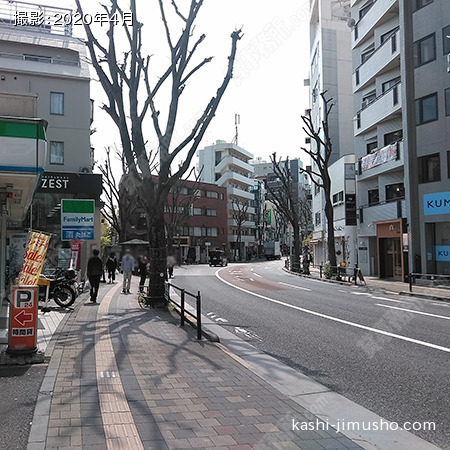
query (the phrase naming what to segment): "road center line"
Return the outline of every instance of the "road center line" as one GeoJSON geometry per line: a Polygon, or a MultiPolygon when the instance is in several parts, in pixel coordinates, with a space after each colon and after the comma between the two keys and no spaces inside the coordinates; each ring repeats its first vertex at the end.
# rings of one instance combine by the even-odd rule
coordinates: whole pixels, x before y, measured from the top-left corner
{"type": "Polygon", "coordinates": [[[294,288],[303,290],[307,291],[311,291],[311,289],[298,286],[289,284],[287,283],[281,282],[277,282],[280,284],[294,288]]]}
{"type": "Polygon", "coordinates": [[[254,296],[261,298],[270,302],[284,306],[313,315],[347,325],[362,329],[376,333],[416,344],[450,353],[450,348],[445,347],[403,336],[377,329],[327,315],[314,311],[303,308],[270,298],[254,292],[249,291],[243,288],[236,286],[225,280],[219,275],[219,271],[216,271],[215,275],[222,282],[234,288],[254,296]]]}
{"type": "Polygon", "coordinates": [[[423,315],[439,318],[443,319],[450,320],[450,317],[429,313],[422,312],[414,310],[396,307],[390,305],[378,304],[374,304],[377,306],[394,309],[423,315]]]}

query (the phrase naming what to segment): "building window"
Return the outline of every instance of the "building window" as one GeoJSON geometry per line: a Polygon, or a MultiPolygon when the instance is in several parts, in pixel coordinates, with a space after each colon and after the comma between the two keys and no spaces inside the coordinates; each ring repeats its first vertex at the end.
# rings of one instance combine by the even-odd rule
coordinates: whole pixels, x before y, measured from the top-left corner
{"type": "Polygon", "coordinates": [[[64,93],[56,92],[51,92],[50,95],[50,114],[60,115],[64,115],[64,93]]]}
{"type": "Polygon", "coordinates": [[[318,226],[321,224],[321,215],[320,211],[315,213],[315,225],[318,226]]]}
{"type": "Polygon", "coordinates": [[[193,208],[193,215],[195,216],[199,216],[203,215],[203,211],[202,208],[193,208]]]}
{"type": "Polygon", "coordinates": [[[397,131],[385,134],[384,137],[384,145],[386,146],[395,143],[403,138],[403,133],[402,129],[397,131]]]}
{"type": "Polygon", "coordinates": [[[445,27],[442,32],[443,36],[443,51],[444,55],[450,54],[450,25],[449,25],[445,27]]]}
{"type": "Polygon", "coordinates": [[[362,108],[364,108],[368,106],[371,103],[376,100],[376,92],[374,91],[372,91],[363,96],[362,101],[362,108]]]}
{"type": "Polygon", "coordinates": [[[369,59],[372,54],[373,54],[375,50],[373,46],[367,50],[364,51],[361,55],[361,64],[362,64],[369,59]]]}
{"type": "Polygon", "coordinates": [[[413,0],[413,5],[414,11],[416,11],[429,4],[433,2],[435,0],[413,0]]]}
{"type": "Polygon", "coordinates": [[[333,195],[333,204],[334,204],[338,203],[343,202],[344,198],[344,192],[342,191],[339,192],[333,195]]]}
{"type": "Polygon", "coordinates": [[[206,210],[206,215],[209,216],[217,216],[217,210],[209,209],[206,210]]]}
{"type": "Polygon", "coordinates": [[[207,198],[211,198],[218,199],[219,198],[219,194],[217,192],[213,191],[206,191],[206,196],[207,198]]]}
{"type": "Polygon", "coordinates": [[[320,192],[320,188],[316,183],[314,186],[314,191],[315,195],[318,195],[320,192]]]}
{"type": "Polygon", "coordinates": [[[381,44],[383,44],[385,42],[397,32],[398,28],[398,26],[390,31],[382,35],[381,36],[381,44]]]}
{"type": "Polygon", "coordinates": [[[369,206],[371,206],[379,204],[379,190],[378,188],[376,189],[368,190],[368,196],[369,206]]]}
{"type": "Polygon", "coordinates": [[[362,19],[367,13],[373,5],[373,3],[372,1],[368,3],[359,10],[359,19],[362,19]]]}
{"type": "Polygon", "coordinates": [[[447,151],[447,164],[448,178],[450,178],[450,151],[447,151]]]}
{"type": "Polygon", "coordinates": [[[434,154],[425,156],[418,158],[419,178],[419,183],[424,183],[431,182],[440,181],[440,156],[439,152],[434,154]]]}
{"type": "Polygon", "coordinates": [[[377,141],[375,141],[366,144],[367,154],[373,153],[372,152],[377,150],[377,141]]]}
{"type": "Polygon", "coordinates": [[[450,88],[446,88],[448,89],[445,89],[445,108],[446,116],[450,116],[450,88]]]}
{"type": "Polygon", "coordinates": [[[51,64],[52,62],[52,58],[48,56],[39,55],[25,54],[23,55],[24,59],[24,60],[29,61],[45,63],[51,64]]]}
{"type": "Polygon", "coordinates": [[[58,141],[50,141],[50,164],[60,164],[60,165],[64,164],[64,142],[58,141]]]}
{"type": "Polygon", "coordinates": [[[401,76],[397,77],[384,83],[382,83],[382,93],[384,93],[395,86],[401,81],[400,77],[401,76]]]}
{"type": "Polygon", "coordinates": [[[390,185],[386,185],[385,189],[386,191],[386,202],[404,199],[405,197],[404,183],[398,183],[390,185]]]}
{"type": "Polygon", "coordinates": [[[414,43],[414,63],[415,67],[417,67],[425,64],[436,59],[436,44],[435,33],[429,35],[414,43]]]}
{"type": "Polygon", "coordinates": [[[437,120],[438,116],[437,93],[435,93],[430,95],[416,100],[416,125],[420,125],[426,123],[437,120]]]}

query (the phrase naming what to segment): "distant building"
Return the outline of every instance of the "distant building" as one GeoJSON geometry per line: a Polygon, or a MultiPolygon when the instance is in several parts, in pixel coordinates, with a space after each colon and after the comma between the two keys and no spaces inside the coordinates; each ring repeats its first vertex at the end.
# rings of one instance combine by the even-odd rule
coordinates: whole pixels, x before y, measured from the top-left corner
{"type": "MultiPolygon", "coordinates": [[[[226,189],[213,184],[181,179],[169,194],[164,216],[166,225],[166,232],[173,250],[181,261],[203,263],[207,262],[209,250],[226,250],[228,243],[228,234],[226,226],[227,220],[227,193],[226,189]]],[[[136,239],[146,241],[148,237],[146,212],[138,206],[128,219],[126,232],[127,240],[136,239]]]]}
{"type": "Polygon", "coordinates": [[[213,145],[208,146],[198,151],[199,162],[198,167],[201,172],[201,181],[215,184],[226,188],[228,197],[228,219],[227,224],[229,249],[232,257],[240,257],[245,258],[249,253],[254,254],[256,242],[255,221],[255,208],[249,205],[254,198],[254,194],[250,191],[253,186],[253,166],[249,163],[253,156],[250,152],[234,144],[219,140],[213,145]],[[242,208],[246,219],[242,224],[240,245],[238,247],[238,225],[236,220],[233,216],[237,213],[237,207],[242,208]]]}
{"type": "Polygon", "coordinates": [[[11,223],[9,227],[17,231],[31,227],[53,233],[47,259],[50,265],[68,265],[70,257],[70,241],[61,241],[60,207],[62,199],[69,198],[92,199],[96,200],[95,240],[82,242],[82,262],[91,252],[92,248],[100,246],[100,215],[101,175],[92,174],[94,157],[90,144],[90,126],[92,122],[92,102],[90,98],[90,77],[85,45],[80,39],[73,37],[70,25],[50,24],[48,18],[71,13],[68,9],[44,6],[37,4],[0,0],[0,115],[22,115],[44,119],[48,122],[47,134],[48,152],[44,175],[25,223],[11,223]],[[30,105],[29,110],[24,109],[24,101],[30,105]],[[42,14],[45,20],[38,21],[42,14]],[[34,103],[27,100],[35,97],[34,103]]]}

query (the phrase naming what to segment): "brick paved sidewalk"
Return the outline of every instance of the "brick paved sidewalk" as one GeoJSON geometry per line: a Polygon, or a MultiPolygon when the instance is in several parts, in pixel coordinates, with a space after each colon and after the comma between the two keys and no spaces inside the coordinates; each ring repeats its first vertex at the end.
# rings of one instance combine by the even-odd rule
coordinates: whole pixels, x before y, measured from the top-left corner
{"type": "MultiPolygon", "coordinates": [[[[83,299],[68,319],[54,344],[53,354],[39,397],[28,445],[28,449],[134,449],[198,448],[235,449],[260,448],[343,449],[360,447],[345,436],[336,433],[334,429],[311,431],[292,431],[292,422],[316,422],[316,417],[257,376],[213,343],[196,340],[194,330],[188,327],[180,329],[177,318],[165,311],[139,308],[135,295],[122,295],[117,284],[102,286],[100,305],[94,305],[83,299]]],[[[138,288],[134,283],[133,292],[138,288]]]]}

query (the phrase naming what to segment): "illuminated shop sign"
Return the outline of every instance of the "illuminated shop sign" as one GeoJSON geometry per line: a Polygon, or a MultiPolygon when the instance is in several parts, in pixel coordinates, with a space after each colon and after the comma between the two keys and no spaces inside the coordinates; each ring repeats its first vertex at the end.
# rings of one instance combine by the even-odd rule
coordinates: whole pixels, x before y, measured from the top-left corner
{"type": "Polygon", "coordinates": [[[450,214],[450,191],[446,192],[427,194],[424,195],[424,215],[449,214],[450,214]]]}

